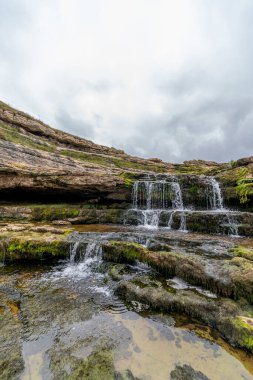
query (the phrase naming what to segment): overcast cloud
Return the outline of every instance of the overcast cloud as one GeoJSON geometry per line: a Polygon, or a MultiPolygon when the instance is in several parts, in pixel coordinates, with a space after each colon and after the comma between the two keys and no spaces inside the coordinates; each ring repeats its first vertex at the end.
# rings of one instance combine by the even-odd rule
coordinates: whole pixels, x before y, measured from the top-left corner
{"type": "Polygon", "coordinates": [[[180,162],[189,159],[205,159],[219,161],[226,161],[253,154],[253,0],[247,0],[47,0],[0,0],[0,99],[41,119],[52,126],[93,140],[98,143],[123,149],[128,153],[144,157],[159,157],[166,161],[180,162]]]}

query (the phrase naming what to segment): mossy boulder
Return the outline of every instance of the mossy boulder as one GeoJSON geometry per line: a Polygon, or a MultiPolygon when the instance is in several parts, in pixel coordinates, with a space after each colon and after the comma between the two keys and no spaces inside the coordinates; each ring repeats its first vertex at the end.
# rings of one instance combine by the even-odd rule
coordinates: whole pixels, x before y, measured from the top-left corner
{"type": "Polygon", "coordinates": [[[231,344],[241,347],[245,349],[250,352],[253,352],[253,319],[243,316],[237,315],[239,316],[225,318],[219,322],[219,327],[223,334],[224,335],[229,336],[229,340],[231,344]]]}
{"type": "Polygon", "coordinates": [[[253,335],[253,330],[249,323],[245,324],[245,320],[252,318],[247,316],[248,314],[253,315],[253,309],[246,302],[242,303],[224,298],[215,299],[206,297],[190,290],[177,290],[173,292],[169,289],[158,281],[154,284],[153,280],[148,281],[146,277],[140,277],[130,281],[120,281],[117,288],[117,293],[128,302],[136,301],[149,306],[150,309],[172,312],[183,313],[202,322],[207,325],[219,331],[223,338],[233,345],[245,349],[250,352],[253,352],[253,347],[252,343],[253,335]]]}
{"type": "Polygon", "coordinates": [[[29,261],[50,259],[51,260],[68,257],[71,243],[67,239],[68,235],[72,232],[71,229],[63,228],[59,228],[57,229],[51,226],[35,226],[31,224],[23,227],[15,226],[6,227],[6,230],[0,234],[0,259],[3,261],[29,261]]]}
{"type": "Polygon", "coordinates": [[[183,379],[192,380],[211,380],[206,376],[202,373],[202,372],[194,370],[191,366],[184,364],[186,365],[176,365],[175,369],[170,373],[170,380],[185,380],[183,379]]]}
{"type": "Polygon", "coordinates": [[[126,263],[132,264],[138,260],[143,262],[148,261],[148,257],[149,251],[139,244],[132,242],[111,241],[103,244],[103,255],[106,260],[109,261],[121,263],[121,262],[126,263]]]}
{"type": "Polygon", "coordinates": [[[234,257],[230,262],[230,268],[229,276],[233,285],[234,291],[234,297],[237,298],[243,297],[247,299],[253,304],[253,262],[241,257],[234,257]]]}
{"type": "Polygon", "coordinates": [[[28,241],[19,239],[15,239],[5,244],[4,252],[1,253],[2,257],[4,256],[4,259],[9,261],[26,260],[37,260],[51,258],[62,258],[66,257],[66,251],[68,251],[69,243],[62,241],[54,240],[50,241],[32,240],[28,241]]]}
{"type": "Polygon", "coordinates": [[[65,220],[69,218],[73,218],[78,216],[80,211],[78,208],[68,207],[53,207],[47,206],[49,207],[34,207],[32,210],[32,220],[37,221],[46,221],[61,220],[65,220]]]}
{"type": "Polygon", "coordinates": [[[159,272],[166,276],[176,276],[181,278],[193,285],[199,285],[219,295],[236,299],[242,297],[246,298],[249,302],[253,303],[253,262],[240,257],[236,257],[232,259],[228,259],[212,260],[207,268],[205,258],[195,254],[188,255],[178,252],[168,252],[164,251],[160,252],[156,252],[150,251],[142,245],[136,243],[121,241],[111,241],[103,244],[103,254],[105,260],[114,262],[131,264],[137,261],[143,262],[154,268],[159,272]]]}
{"type": "Polygon", "coordinates": [[[232,251],[234,255],[235,256],[242,257],[248,260],[253,261],[253,248],[242,246],[244,245],[238,245],[240,246],[236,246],[232,251]]]}

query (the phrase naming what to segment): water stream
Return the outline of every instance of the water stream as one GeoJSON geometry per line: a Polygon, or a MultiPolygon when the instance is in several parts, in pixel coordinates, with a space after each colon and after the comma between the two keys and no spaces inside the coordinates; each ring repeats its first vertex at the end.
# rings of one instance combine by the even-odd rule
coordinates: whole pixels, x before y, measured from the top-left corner
{"type": "MultiPolygon", "coordinates": [[[[180,180],[175,176],[167,175],[160,179],[159,176],[156,178],[147,178],[134,182],[132,193],[132,207],[125,213],[125,224],[132,224],[134,218],[137,225],[147,228],[155,229],[161,226],[171,229],[174,222],[174,218],[179,216],[180,220],[178,228],[180,231],[187,232],[187,215],[191,214],[194,210],[194,205],[185,208],[180,180]]],[[[222,222],[231,236],[238,236],[238,223],[233,212],[225,208],[220,186],[217,180],[213,177],[208,177],[202,176],[197,179],[203,183],[206,196],[206,209],[201,211],[207,211],[207,217],[210,212],[219,214],[225,217],[225,225],[223,219],[222,222]]]]}
{"type": "Polygon", "coordinates": [[[181,212],[181,217],[180,230],[186,231],[186,221],[181,189],[180,185],[173,177],[169,177],[169,180],[158,180],[154,181],[150,180],[137,181],[134,183],[132,193],[133,207],[130,211],[135,210],[138,218],[139,218],[139,224],[147,228],[158,228],[160,220],[161,214],[166,215],[168,222],[168,226],[170,228],[173,217],[174,210],[181,212]]]}
{"type": "MultiPolygon", "coordinates": [[[[136,242],[151,248],[165,239],[179,252],[186,249],[186,242],[189,241],[189,252],[196,249],[196,243],[206,254],[208,242],[213,246],[212,238],[171,231],[163,232],[164,236],[157,231],[128,231],[123,226],[122,230],[97,226],[98,232],[75,233],[71,237],[72,243],[68,259],[53,266],[43,265],[32,265],[28,267],[24,265],[10,264],[0,268],[0,289],[1,293],[0,310],[0,339],[1,343],[0,362],[2,370],[1,379],[41,380],[60,379],[100,379],[111,380],[115,379],[166,380],[170,378],[170,374],[181,366],[196,372],[200,371],[209,380],[253,380],[253,368],[252,357],[241,351],[233,349],[210,329],[182,315],[151,312],[148,305],[133,301],[123,302],[114,291],[118,283],[109,276],[113,268],[118,268],[123,280],[133,279],[137,276],[153,276],[152,270],[144,264],[125,265],[103,262],[102,243],[109,240],[126,240],[136,242]],[[190,243],[193,238],[195,244],[190,243]]],[[[215,297],[212,293],[174,277],[171,281],[171,287],[175,289],[193,289],[204,297],[215,297]]],[[[221,253],[225,250],[229,241],[225,244],[221,237],[215,237],[221,253]]],[[[91,230],[96,230],[94,225],[91,230]]]]}

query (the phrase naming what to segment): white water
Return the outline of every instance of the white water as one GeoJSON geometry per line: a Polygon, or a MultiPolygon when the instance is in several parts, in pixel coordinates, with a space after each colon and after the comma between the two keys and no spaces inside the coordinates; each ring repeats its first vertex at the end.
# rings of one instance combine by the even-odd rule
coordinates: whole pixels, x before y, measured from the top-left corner
{"type": "Polygon", "coordinates": [[[213,177],[209,177],[211,178],[208,178],[211,188],[211,194],[209,194],[208,198],[208,202],[213,210],[222,211],[226,210],[225,209],[223,203],[223,199],[221,194],[221,190],[219,184],[215,178],[213,177]]]}
{"type": "Polygon", "coordinates": [[[153,181],[149,180],[141,181],[136,181],[133,186],[132,195],[133,207],[130,211],[134,210],[137,213],[138,225],[148,228],[158,228],[161,218],[167,218],[168,222],[168,228],[171,228],[173,221],[173,216],[175,211],[180,212],[180,225],[179,229],[186,232],[186,216],[184,212],[184,208],[180,184],[176,181],[174,177],[168,177],[170,181],[160,180],[153,181]]]}
{"type": "Polygon", "coordinates": [[[77,240],[79,241],[74,242],[70,249],[70,254],[69,265],[62,271],[56,274],[61,277],[67,277],[79,279],[80,278],[85,278],[89,276],[93,273],[93,269],[97,269],[100,264],[101,264],[102,260],[102,252],[101,245],[99,241],[95,241],[93,240],[85,242],[77,240]]]}
{"type": "MultiPolygon", "coordinates": [[[[180,216],[180,224],[178,228],[181,231],[187,231],[186,218],[190,210],[185,208],[183,200],[181,187],[175,176],[168,176],[164,179],[152,180],[149,179],[136,181],[133,186],[132,195],[132,207],[126,214],[126,219],[128,219],[128,215],[133,215],[138,225],[147,228],[155,229],[159,227],[159,225],[167,225],[167,229],[171,229],[180,216]]],[[[213,177],[204,177],[205,189],[207,201],[207,210],[224,214],[225,221],[222,221],[230,236],[238,236],[238,224],[233,214],[233,212],[225,208],[222,195],[221,189],[217,180],[213,177]]]]}
{"type": "Polygon", "coordinates": [[[209,181],[212,191],[208,198],[208,202],[211,206],[211,209],[218,212],[225,212],[226,217],[227,219],[228,233],[230,236],[239,237],[238,224],[232,211],[224,207],[223,198],[221,192],[221,190],[219,184],[215,178],[211,177],[210,176],[209,181]]]}

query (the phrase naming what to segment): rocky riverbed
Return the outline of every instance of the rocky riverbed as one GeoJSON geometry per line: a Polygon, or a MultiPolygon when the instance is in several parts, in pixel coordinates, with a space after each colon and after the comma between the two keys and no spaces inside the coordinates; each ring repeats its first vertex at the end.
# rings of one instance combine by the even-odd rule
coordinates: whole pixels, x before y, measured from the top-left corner
{"type": "Polygon", "coordinates": [[[175,379],[179,378],[214,379],[238,379],[253,379],[253,241],[249,238],[237,238],[186,233],[164,229],[150,231],[140,228],[115,225],[80,225],[72,226],[35,223],[19,224],[10,223],[1,226],[1,238],[2,266],[0,270],[1,298],[1,371],[3,379],[51,379],[87,379],[114,379],[175,379]]]}
{"type": "Polygon", "coordinates": [[[219,163],[194,160],[178,164],[166,163],[156,158],[144,159],[131,156],[120,150],[99,145],[87,140],[56,130],[24,113],[0,102],[0,378],[4,380],[64,379],[117,380],[253,380],[253,156],[226,163],[219,163]]]}

